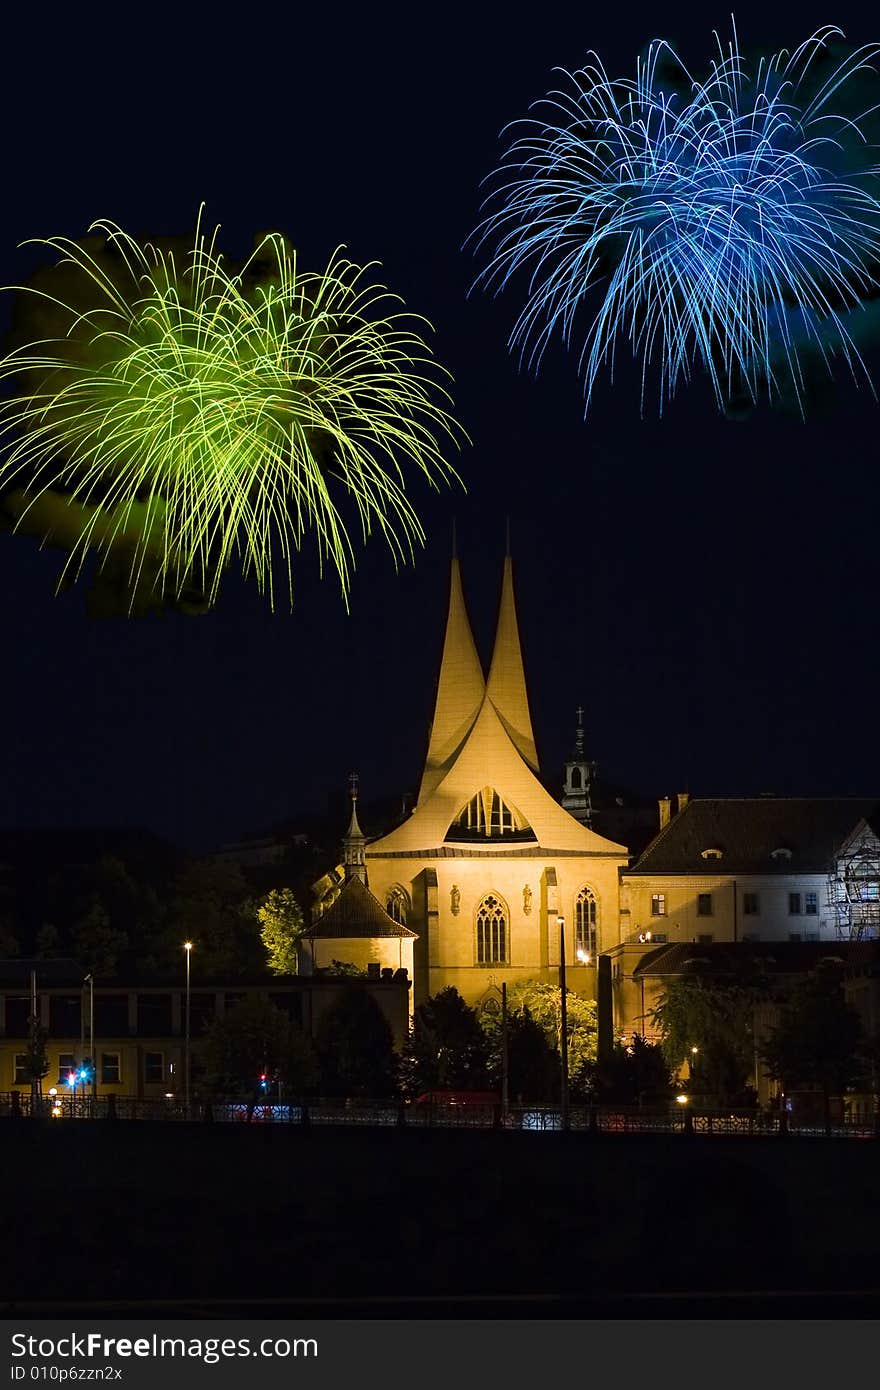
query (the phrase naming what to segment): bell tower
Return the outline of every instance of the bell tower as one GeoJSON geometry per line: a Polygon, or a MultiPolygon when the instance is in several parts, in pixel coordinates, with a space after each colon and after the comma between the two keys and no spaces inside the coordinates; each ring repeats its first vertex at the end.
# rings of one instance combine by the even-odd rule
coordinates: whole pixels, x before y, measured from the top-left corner
{"type": "Polygon", "coordinates": [[[352,806],[351,818],[347,833],[343,838],[343,851],[344,873],[346,882],[352,878],[359,878],[366,886],[367,876],[365,860],[365,851],[366,839],[357,819],[358,779],[357,773],[351,773],[349,777],[349,790],[352,806]]]}
{"type": "Polygon", "coordinates": [[[578,706],[576,713],[577,721],[575,741],[573,755],[565,764],[565,779],[561,801],[563,808],[576,819],[591,829],[593,813],[592,798],[597,769],[596,763],[587,759],[585,749],[585,735],[583,723],[584,711],[582,706],[578,706]]]}

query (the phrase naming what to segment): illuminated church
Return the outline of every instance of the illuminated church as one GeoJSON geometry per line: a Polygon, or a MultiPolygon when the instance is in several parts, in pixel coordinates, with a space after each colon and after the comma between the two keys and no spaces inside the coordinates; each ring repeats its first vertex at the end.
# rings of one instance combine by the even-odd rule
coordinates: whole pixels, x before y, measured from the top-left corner
{"type": "Polygon", "coordinates": [[[453,558],[447,623],[433,721],[417,802],[408,818],[388,834],[366,843],[354,817],[346,841],[345,885],[324,896],[309,934],[314,948],[323,936],[323,920],[337,957],[370,954],[367,923],[349,943],[340,937],[339,904],[369,891],[372,918],[383,922],[385,935],[375,942],[376,961],[388,952],[391,922],[410,932],[415,1005],[450,984],[470,1003],[490,1006],[504,982],[532,979],[557,982],[560,959],[559,917],[563,917],[569,989],[594,996],[596,989],[597,954],[618,939],[618,870],[629,862],[626,848],[595,833],[556,802],[540,783],[514,600],[512,560],[505,557],[499,617],[488,678],[483,673],[464,603],[458,559],[453,558]]]}

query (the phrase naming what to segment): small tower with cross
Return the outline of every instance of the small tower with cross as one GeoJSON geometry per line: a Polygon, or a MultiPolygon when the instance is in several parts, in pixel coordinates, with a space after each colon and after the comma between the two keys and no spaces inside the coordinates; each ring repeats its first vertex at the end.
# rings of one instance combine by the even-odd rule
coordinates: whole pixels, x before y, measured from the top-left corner
{"type": "Polygon", "coordinates": [[[349,777],[349,789],[352,805],[351,820],[346,834],[343,839],[344,858],[343,856],[345,880],[357,877],[366,885],[365,845],[367,841],[357,819],[358,773],[352,772],[349,777]]]}
{"type": "Polygon", "coordinates": [[[576,711],[577,722],[573,755],[565,764],[565,779],[561,801],[563,808],[576,819],[586,826],[591,828],[593,815],[592,796],[594,789],[597,769],[596,763],[588,760],[585,749],[584,710],[580,704],[576,711]]]}

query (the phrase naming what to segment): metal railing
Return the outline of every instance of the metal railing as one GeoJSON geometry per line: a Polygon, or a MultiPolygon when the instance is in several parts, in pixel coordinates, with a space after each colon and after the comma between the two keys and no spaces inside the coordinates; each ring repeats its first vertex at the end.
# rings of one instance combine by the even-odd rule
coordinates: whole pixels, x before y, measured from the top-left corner
{"type": "MultiPolygon", "coordinates": [[[[99,1097],[41,1097],[33,1101],[29,1093],[0,1092],[0,1119],[80,1120],[253,1124],[301,1127],[316,1126],[492,1129],[555,1133],[564,1129],[562,1113],[558,1105],[470,1105],[421,1104],[390,1099],[328,1099],[253,1101],[230,1099],[186,1102],[173,1098],[142,1099],[111,1094],[99,1097]]],[[[707,1111],[678,1106],[658,1110],[574,1104],[569,1109],[569,1131],[611,1136],[653,1134],[740,1137],[792,1137],[880,1138],[880,1117],[824,1123],[766,1111],[707,1111]]]]}

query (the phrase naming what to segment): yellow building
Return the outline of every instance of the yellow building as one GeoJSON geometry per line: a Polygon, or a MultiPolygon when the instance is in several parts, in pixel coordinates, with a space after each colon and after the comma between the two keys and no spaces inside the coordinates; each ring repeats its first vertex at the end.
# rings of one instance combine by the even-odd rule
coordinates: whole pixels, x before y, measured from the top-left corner
{"type": "MultiPolygon", "coordinates": [[[[484,675],[465,608],[458,560],[452,561],[449,607],[434,715],[417,804],[407,819],[389,833],[364,845],[363,874],[371,894],[390,917],[413,931],[414,1000],[416,1004],[450,984],[472,1005],[496,996],[502,982],[534,979],[557,982],[560,959],[559,916],[563,917],[569,987],[582,994],[595,994],[598,952],[618,941],[618,870],[627,863],[627,848],[600,836],[576,820],[542,787],[531,722],[514,599],[512,561],[505,558],[499,618],[488,678],[484,675]]],[[[347,843],[347,860],[355,857],[356,847],[347,843]]]]}

